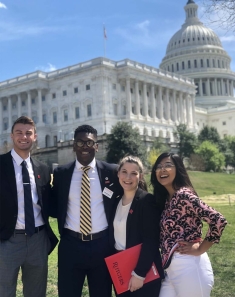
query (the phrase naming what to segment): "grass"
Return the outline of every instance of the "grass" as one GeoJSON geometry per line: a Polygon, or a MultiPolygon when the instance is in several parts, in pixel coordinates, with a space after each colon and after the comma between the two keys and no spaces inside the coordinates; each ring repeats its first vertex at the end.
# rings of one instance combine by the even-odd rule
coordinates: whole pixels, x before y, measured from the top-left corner
{"type": "MultiPolygon", "coordinates": [[[[208,252],[213,267],[215,279],[215,284],[210,297],[235,297],[235,225],[235,175],[231,175],[216,173],[193,172],[189,172],[190,177],[195,188],[199,195],[204,201],[218,210],[226,217],[228,224],[225,229],[223,235],[219,244],[215,244],[208,252]],[[228,198],[229,193],[230,195],[230,205],[228,198]]],[[[48,297],[57,297],[57,247],[50,256],[49,261],[48,287],[47,294],[48,297]]],[[[17,290],[17,297],[23,297],[21,281],[19,275],[17,290]]],[[[57,235],[58,235],[56,219],[51,219],[51,225],[57,235]]],[[[85,284],[82,297],[89,297],[87,285],[85,282],[85,284]]],[[[204,227],[204,233],[206,232],[207,226],[205,222],[204,227]]],[[[147,176],[147,181],[149,180],[149,176],[147,176]]]]}

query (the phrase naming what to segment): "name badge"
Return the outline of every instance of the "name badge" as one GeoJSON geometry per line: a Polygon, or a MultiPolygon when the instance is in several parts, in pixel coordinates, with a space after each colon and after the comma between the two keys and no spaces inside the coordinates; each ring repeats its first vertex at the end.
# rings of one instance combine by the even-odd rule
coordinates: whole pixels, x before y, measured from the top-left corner
{"type": "Polygon", "coordinates": [[[111,198],[113,194],[113,191],[112,191],[106,187],[105,187],[103,191],[103,194],[109,198],[111,198]]]}

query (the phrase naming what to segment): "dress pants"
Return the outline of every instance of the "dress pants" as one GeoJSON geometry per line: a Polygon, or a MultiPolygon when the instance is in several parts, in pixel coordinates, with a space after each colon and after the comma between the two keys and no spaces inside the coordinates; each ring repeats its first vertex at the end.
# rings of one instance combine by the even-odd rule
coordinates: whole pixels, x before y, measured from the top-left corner
{"type": "Polygon", "coordinates": [[[160,293],[160,297],[209,297],[214,283],[214,278],[212,269],[210,261],[208,257],[207,253],[205,253],[200,256],[182,255],[184,254],[175,253],[172,258],[171,264],[166,270],[166,276],[165,280],[163,280],[160,293]]]}
{"type": "Polygon", "coordinates": [[[15,234],[8,240],[4,241],[0,241],[0,297],[16,297],[16,288],[18,275],[20,268],[22,269],[23,297],[45,297],[46,294],[48,263],[47,264],[48,256],[48,251],[50,247],[50,243],[45,228],[39,232],[29,237],[23,234],[15,234]]]}
{"type": "Polygon", "coordinates": [[[112,297],[112,283],[104,258],[111,254],[108,235],[101,238],[89,241],[84,241],[68,234],[63,234],[58,249],[58,285],[59,297],[77,297],[82,296],[82,291],[84,283],[85,277],[87,277],[90,297],[112,297]]]}

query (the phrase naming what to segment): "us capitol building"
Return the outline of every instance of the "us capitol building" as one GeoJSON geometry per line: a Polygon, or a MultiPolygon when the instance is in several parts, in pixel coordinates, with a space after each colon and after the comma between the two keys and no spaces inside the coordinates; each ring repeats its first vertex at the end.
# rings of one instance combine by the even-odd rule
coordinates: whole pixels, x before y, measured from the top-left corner
{"type": "Polygon", "coordinates": [[[76,127],[83,124],[89,124],[97,129],[99,137],[99,158],[103,158],[105,154],[105,140],[114,125],[121,121],[126,121],[138,128],[148,147],[155,137],[164,138],[166,142],[173,145],[175,141],[173,133],[179,123],[185,123],[189,130],[196,133],[206,125],[216,127],[221,137],[228,135],[235,135],[235,102],[234,93],[235,73],[231,71],[230,66],[231,59],[223,48],[219,38],[212,30],[204,26],[197,17],[198,6],[193,0],[189,0],[185,7],[186,19],[180,30],[175,33],[168,43],[165,57],[163,58],[159,69],[127,59],[120,61],[115,61],[105,58],[98,58],[51,72],[38,71],[0,82],[0,143],[1,153],[10,149],[10,136],[12,123],[21,115],[26,115],[33,118],[36,123],[38,136],[37,147],[33,153],[39,158],[50,164],[54,162],[62,164],[74,159],[72,151],[73,133],[76,127]]]}

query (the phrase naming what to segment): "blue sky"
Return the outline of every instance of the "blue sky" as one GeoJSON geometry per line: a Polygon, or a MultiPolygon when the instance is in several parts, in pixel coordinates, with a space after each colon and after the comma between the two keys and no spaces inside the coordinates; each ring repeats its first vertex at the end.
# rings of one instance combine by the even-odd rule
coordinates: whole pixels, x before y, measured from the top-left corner
{"type": "MultiPolygon", "coordinates": [[[[72,65],[98,57],[104,56],[103,24],[105,24],[107,37],[106,44],[106,57],[117,61],[127,58],[153,66],[158,68],[161,61],[164,56],[168,41],[176,31],[180,29],[185,20],[184,7],[188,0],[65,0],[0,0],[0,82],[5,80],[38,70],[49,71],[72,65]]],[[[199,7],[199,16],[204,23],[214,29],[217,34],[222,40],[223,45],[233,60],[231,67],[235,72],[235,33],[224,31],[211,25],[205,18],[202,6],[199,7]]],[[[195,1],[199,6],[201,1],[195,1]]]]}

